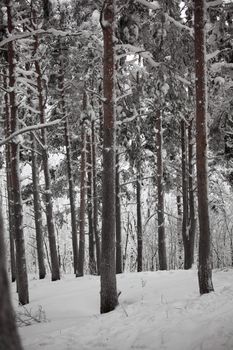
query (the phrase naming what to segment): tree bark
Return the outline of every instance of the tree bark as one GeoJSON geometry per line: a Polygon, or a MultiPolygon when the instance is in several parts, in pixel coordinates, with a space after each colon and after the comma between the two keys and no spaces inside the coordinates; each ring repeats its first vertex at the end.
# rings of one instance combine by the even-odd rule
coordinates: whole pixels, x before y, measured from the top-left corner
{"type": "MultiPolygon", "coordinates": [[[[54,226],[53,209],[51,187],[51,181],[49,169],[48,158],[48,153],[47,132],[46,128],[41,129],[41,137],[43,146],[42,153],[42,158],[44,175],[45,183],[45,191],[44,195],[45,197],[46,215],[48,231],[49,244],[51,259],[51,264],[52,282],[60,279],[59,263],[56,244],[55,230],[54,226]]],[[[35,62],[35,68],[37,75],[37,83],[38,97],[40,117],[40,121],[43,125],[46,121],[45,116],[44,105],[43,90],[42,79],[42,75],[41,71],[40,64],[36,59],[35,62]]],[[[35,41],[34,46],[34,53],[36,56],[39,44],[37,35],[34,38],[35,41]]]]}
{"type": "MultiPolygon", "coordinates": [[[[8,214],[9,230],[10,246],[11,268],[11,279],[13,283],[16,279],[16,270],[15,251],[14,228],[14,216],[13,199],[12,192],[11,169],[11,148],[9,143],[7,143],[6,146],[6,152],[5,150],[6,158],[6,175],[7,185],[8,207],[8,214]]],[[[9,137],[10,135],[10,124],[9,103],[8,94],[6,93],[4,94],[5,110],[5,137],[9,137]]],[[[5,69],[3,71],[4,76],[4,80],[3,84],[5,89],[6,91],[8,87],[7,82],[7,76],[6,78],[7,73],[5,69]]]]}
{"type": "Polygon", "coordinates": [[[15,321],[15,317],[11,301],[10,294],[7,271],[6,266],[6,262],[4,242],[4,230],[2,212],[2,206],[0,209],[0,350],[23,350],[21,343],[18,333],[15,321]]]}
{"type": "Polygon", "coordinates": [[[96,155],[96,146],[95,127],[95,123],[96,122],[92,121],[92,127],[91,125],[92,131],[92,169],[93,175],[92,173],[93,179],[93,227],[95,240],[96,252],[97,272],[98,275],[100,275],[100,261],[101,257],[100,244],[100,240],[98,228],[98,203],[97,190],[97,186],[96,155]]]}
{"type": "Polygon", "coordinates": [[[37,253],[39,272],[39,277],[40,279],[44,279],[46,275],[46,272],[44,260],[44,254],[43,237],[42,222],[41,205],[39,191],[38,165],[37,156],[37,150],[35,137],[32,132],[31,134],[32,162],[32,171],[33,193],[34,214],[35,220],[36,237],[37,249],[37,253]]]}
{"type": "Polygon", "coordinates": [[[193,163],[194,159],[193,152],[193,120],[192,118],[189,122],[188,131],[188,164],[189,174],[188,178],[189,204],[189,263],[189,268],[191,268],[193,263],[194,263],[194,255],[195,235],[196,227],[195,206],[194,191],[193,178],[194,174],[193,163]]]}
{"type": "Polygon", "coordinates": [[[60,63],[59,61],[60,66],[59,73],[59,90],[61,94],[60,97],[60,101],[61,117],[63,118],[65,117],[64,129],[65,133],[65,147],[66,151],[67,171],[68,180],[69,188],[69,195],[71,215],[71,224],[72,238],[73,260],[73,266],[75,276],[78,272],[78,243],[77,230],[76,211],[76,207],[74,193],[74,187],[72,167],[71,146],[69,128],[69,124],[68,117],[66,114],[65,93],[64,82],[64,63],[62,57],[62,50],[61,43],[59,40],[60,63]]]}
{"type": "Polygon", "coordinates": [[[116,153],[116,177],[115,181],[116,197],[116,243],[116,273],[122,273],[122,246],[121,227],[121,211],[120,192],[120,179],[119,160],[119,155],[117,150],[116,153]]]}
{"type": "Polygon", "coordinates": [[[142,254],[143,248],[142,231],[142,227],[141,208],[141,176],[140,172],[141,172],[139,167],[137,167],[137,172],[136,191],[137,211],[137,271],[140,272],[142,271],[142,254]]]}
{"type": "Polygon", "coordinates": [[[76,211],[76,207],[74,193],[73,173],[72,170],[71,149],[71,145],[70,141],[69,130],[68,117],[66,117],[65,124],[65,142],[66,152],[67,168],[67,172],[69,187],[69,198],[70,202],[71,218],[72,241],[73,255],[73,262],[74,274],[76,275],[78,271],[78,239],[77,232],[76,211]]]}
{"type": "Polygon", "coordinates": [[[163,170],[162,147],[162,117],[160,111],[157,111],[156,121],[157,141],[157,179],[158,201],[158,242],[159,264],[159,270],[167,270],[166,245],[165,236],[165,231],[164,208],[164,200],[163,177],[163,170]]]}
{"type": "Polygon", "coordinates": [[[196,150],[197,172],[198,211],[200,235],[199,244],[199,254],[198,275],[200,294],[208,293],[213,291],[210,248],[211,238],[209,223],[208,192],[208,180],[207,157],[207,88],[206,65],[206,53],[205,30],[205,8],[206,4],[205,0],[196,0],[194,4],[194,20],[195,42],[195,61],[196,83],[196,150]]]}
{"type": "MultiPolygon", "coordinates": [[[[19,303],[23,305],[29,303],[28,284],[27,270],[25,252],[25,248],[23,226],[23,212],[19,171],[19,144],[18,140],[13,139],[10,145],[11,163],[11,172],[12,190],[14,213],[14,218],[16,253],[17,283],[19,303]]],[[[15,68],[15,55],[14,44],[13,41],[8,43],[8,56],[9,78],[9,99],[10,107],[9,111],[10,115],[10,131],[12,134],[17,131],[18,127],[17,112],[17,106],[15,89],[16,85],[15,68]]],[[[8,29],[9,33],[13,33],[12,8],[12,4],[11,0],[6,0],[7,15],[8,29]]]]}
{"type": "MultiPolygon", "coordinates": [[[[80,173],[81,177],[80,184],[80,210],[79,223],[80,221],[79,230],[79,245],[78,266],[78,273],[75,277],[80,277],[84,275],[84,271],[85,251],[85,213],[86,207],[85,203],[86,197],[86,138],[85,121],[82,121],[82,133],[81,140],[82,138],[81,146],[82,144],[81,160],[81,164],[80,173]]],[[[85,104],[84,111],[86,108],[86,103],[83,104],[85,104]]],[[[83,98],[86,99],[86,97],[83,98]]]]}
{"type": "Polygon", "coordinates": [[[88,133],[87,136],[87,169],[88,179],[87,194],[88,204],[87,202],[88,208],[87,206],[88,211],[88,215],[89,237],[89,268],[90,274],[96,274],[96,263],[95,259],[94,238],[94,230],[93,225],[94,227],[93,208],[93,180],[92,173],[93,175],[92,168],[92,153],[91,140],[90,133],[88,133]]]}
{"type": "Polygon", "coordinates": [[[118,303],[117,289],[116,282],[115,235],[116,224],[115,219],[115,109],[114,105],[115,101],[115,88],[114,84],[115,68],[114,45],[114,27],[115,5],[115,0],[106,0],[102,11],[101,22],[103,32],[104,44],[103,71],[103,82],[104,98],[103,109],[104,113],[103,134],[104,138],[103,149],[103,179],[102,183],[103,193],[102,218],[102,244],[101,267],[101,304],[100,309],[101,313],[105,313],[114,310],[118,303]]]}

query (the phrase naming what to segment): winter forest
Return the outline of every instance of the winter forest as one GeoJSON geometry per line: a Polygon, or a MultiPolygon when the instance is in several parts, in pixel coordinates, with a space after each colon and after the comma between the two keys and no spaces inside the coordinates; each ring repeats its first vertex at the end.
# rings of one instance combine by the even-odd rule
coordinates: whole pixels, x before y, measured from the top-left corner
{"type": "Polygon", "coordinates": [[[224,350],[233,348],[233,202],[233,0],[95,0],[0,0],[0,294],[0,350],[87,350],[91,349],[124,350],[132,349],[171,350],[224,350]]]}

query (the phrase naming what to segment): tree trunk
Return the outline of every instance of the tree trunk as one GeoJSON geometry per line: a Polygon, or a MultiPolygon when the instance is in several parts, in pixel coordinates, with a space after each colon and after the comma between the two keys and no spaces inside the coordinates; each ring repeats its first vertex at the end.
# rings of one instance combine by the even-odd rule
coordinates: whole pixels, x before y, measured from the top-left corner
{"type": "MultiPolygon", "coordinates": [[[[25,250],[23,226],[23,212],[20,181],[19,174],[19,143],[15,139],[10,143],[11,165],[11,172],[12,190],[14,213],[14,218],[16,253],[17,282],[19,303],[23,305],[29,303],[28,284],[25,250]]],[[[13,41],[8,43],[8,56],[9,78],[9,99],[10,107],[9,111],[10,117],[10,132],[13,133],[18,130],[17,109],[17,104],[15,90],[16,79],[15,74],[15,54],[14,45],[13,41]]],[[[12,14],[11,15],[12,4],[11,0],[6,0],[7,13],[8,29],[9,33],[12,33],[13,29],[12,14]]]]}
{"type": "Polygon", "coordinates": [[[158,242],[159,264],[159,270],[167,270],[166,245],[165,236],[165,231],[164,208],[164,201],[163,178],[163,170],[162,147],[162,117],[160,111],[157,111],[156,121],[157,141],[157,178],[158,200],[158,242]]]}
{"type": "Polygon", "coordinates": [[[206,65],[206,53],[205,30],[205,25],[206,21],[205,10],[206,3],[205,0],[196,0],[194,4],[194,19],[195,41],[195,60],[196,82],[196,150],[197,172],[198,213],[200,235],[199,244],[199,257],[198,274],[200,294],[208,293],[213,291],[210,247],[211,239],[209,223],[208,192],[208,180],[207,157],[207,88],[206,65]]]}
{"type": "MultiPolygon", "coordinates": [[[[11,268],[11,279],[13,283],[16,279],[16,270],[15,251],[14,228],[14,216],[13,199],[12,192],[11,169],[11,148],[9,143],[7,143],[5,147],[6,147],[6,152],[5,150],[6,158],[6,175],[7,185],[8,207],[8,214],[9,230],[10,246],[11,268]]],[[[11,136],[10,135],[10,125],[9,102],[8,95],[6,92],[4,96],[5,106],[5,137],[11,136]]],[[[6,91],[8,87],[7,82],[7,76],[6,78],[7,73],[5,69],[3,71],[4,79],[3,86],[4,84],[4,88],[6,91]]]]}
{"type": "MultiPolygon", "coordinates": [[[[56,244],[55,230],[54,226],[53,209],[51,187],[51,181],[49,169],[48,158],[47,133],[46,127],[41,130],[41,137],[43,146],[42,153],[42,158],[44,174],[45,184],[45,194],[44,192],[45,197],[46,215],[48,231],[49,245],[51,258],[52,278],[52,282],[60,279],[59,263],[56,244]]],[[[37,75],[37,85],[39,106],[40,118],[40,123],[44,124],[46,121],[45,117],[43,91],[42,79],[42,75],[41,71],[40,64],[36,59],[35,61],[35,68],[37,75]]],[[[38,47],[38,39],[35,35],[34,53],[36,56],[38,47]]]]}
{"type": "Polygon", "coordinates": [[[188,218],[189,214],[188,201],[188,193],[187,172],[187,140],[186,125],[184,120],[181,120],[181,140],[182,162],[182,193],[183,205],[182,226],[182,233],[184,249],[184,269],[188,269],[191,268],[190,263],[189,239],[188,226],[188,218]]]}
{"type": "Polygon", "coordinates": [[[97,186],[97,182],[96,161],[96,146],[95,127],[95,123],[96,122],[92,121],[92,127],[91,125],[92,131],[92,169],[93,175],[92,173],[93,179],[93,227],[95,240],[96,252],[97,270],[97,274],[100,275],[100,261],[101,257],[100,246],[100,241],[98,229],[98,207],[97,186]]]}
{"type": "Polygon", "coordinates": [[[182,255],[183,251],[182,230],[182,208],[180,190],[180,179],[179,181],[180,176],[178,174],[177,179],[177,220],[177,235],[178,245],[177,249],[178,261],[178,269],[182,269],[183,265],[183,259],[182,255]]]}
{"type": "Polygon", "coordinates": [[[69,130],[68,117],[66,117],[65,124],[65,142],[66,152],[67,168],[67,172],[69,187],[69,198],[70,202],[71,218],[72,241],[73,255],[73,262],[74,274],[76,275],[78,271],[78,239],[77,232],[76,211],[76,207],[74,194],[74,190],[73,175],[72,170],[71,149],[71,145],[70,141],[69,130]]]}
{"type": "Polygon", "coordinates": [[[121,211],[120,192],[120,180],[119,161],[119,155],[117,150],[116,153],[116,177],[115,181],[116,197],[116,243],[116,273],[122,273],[122,246],[121,227],[121,211]]]}
{"type": "MultiPolygon", "coordinates": [[[[86,207],[85,202],[86,198],[86,138],[85,121],[82,121],[82,133],[81,140],[82,138],[81,146],[82,144],[81,161],[81,165],[80,172],[81,176],[80,185],[80,213],[79,220],[80,224],[79,229],[79,245],[78,266],[78,273],[75,277],[80,277],[84,275],[84,271],[85,251],[85,213],[86,207]]],[[[86,105],[85,104],[84,110],[86,109],[86,105]]],[[[86,99],[86,97],[83,98],[86,99]]]]}
{"type": "Polygon", "coordinates": [[[191,119],[189,123],[188,130],[188,161],[189,167],[188,165],[189,173],[188,179],[189,195],[189,247],[190,253],[189,251],[190,263],[189,268],[191,268],[193,263],[194,263],[194,256],[195,234],[196,228],[195,207],[194,193],[193,178],[194,174],[193,163],[194,159],[193,152],[193,119],[191,119]]]}
{"type": "Polygon", "coordinates": [[[104,115],[103,134],[104,138],[103,149],[103,180],[102,184],[103,192],[102,219],[102,244],[101,267],[101,305],[100,309],[101,313],[105,313],[114,310],[118,303],[117,289],[116,282],[115,235],[116,224],[115,219],[115,109],[114,105],[115,95],[114,78],[115,74],[114,33],[115,0],[106,0],[103,8],[101,22],[103,32],[104,44],[103,71],[103,79],[104,99],[103,107],[104,115]]]}
{"type": "Polygon", "coordinates": [[[35,221],[36,237],[37,249],[37,253],[39,272],[39,277],[40,279],[44,279],[46,275],[46,272],[44,260],[43,234],[42,225],[42,220],[41,207],[39,191],[39,180],[38,173],[37,150],[35,137],[32,132],[31,134],[31,138],[32,156],[32,171],[33,193],[34,213],[35,221]]]}
{"type": "Polygon", "coordinates": [[[93,175],[92,168],[92,153],[91,140],[90,133],[88,133],[87,136],[87,163],[88,167],[87,171],[88,177],[87,196],[88,200],[88,208],[87,206],[88,211],[89,241],[89,268],[90,274],[96,274],[96,264],[94,250],[94,232],[93,225],[94,227],[93,212],[93,180],[92,173],[93,175]]]}
{"type": "Polygon", "coordinates": [[[4,242],[4,232],[2,212],[2,208],[0,208],[0,350],[23,350],[21,343],[17,330],[15,320],[15,316],[11,302],[7,271],[6,266],[6,262],[4,242]]]}
{"type": "Polygon", "coordinates": [[[143,247],[142,232],[142,228],[141,209],[141,178],[140,169],[138,166],[137,172],[136,191],[137,211],[137,271],[140,272],[142,271],[142,255],[143,247]]]}
{"type": "Polygon", "coordinates": [[[59,90],[61,94],[60,97],[60,101],[61,117],[63,118],[65,117],[64,129],[65,133],[65,147],[66,151],[67,171],[68,180],[69,188],[69,195],[71,215],[71,224],[72,238],[73,258],[73,262],[74,274],[76,275],[78,271],[78,243],[77,230],[76,211],[76,207],[74,193],[74,189],[73,176],[72,167],[71,146],[69,128],[68,116],[66,114],[65,96],[64,79],[64,63],[62,57],[62,47],[59,39],[60,64],[59,75],[59,90]]]}

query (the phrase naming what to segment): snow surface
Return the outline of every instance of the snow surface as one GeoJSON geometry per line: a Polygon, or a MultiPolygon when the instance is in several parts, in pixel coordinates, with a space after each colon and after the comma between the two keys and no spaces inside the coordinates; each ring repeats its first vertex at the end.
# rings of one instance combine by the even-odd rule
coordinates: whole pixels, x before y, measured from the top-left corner
{"type": "MultiPolygon", "coordinates": [[[[197,274],[196,270],[186,271],[128,273],[117,276],[118,288],[121,293],[119,299],[119,305],[115,311],[103,315],[99,315],[99,289],[100,285],[98,277],[88,276],[81,278],[76,278],[72,276],[64,276],[62,280],[57,282],[31,280],[30,285],[31,302],[27,308],[33,311],[41,305],[46,314],[47,322],[20,328],[20,333],[26,350],[90,350],[99,350],[103,349],[112,350],[142,349],[161,350],[165,349],[178,350],[225,350],[233,348],[233,270],[214,272],[213,277],[215,292],[199,297],[197,274]]],[[[13,296],[16,303],[16,293],[13,296]]]]}

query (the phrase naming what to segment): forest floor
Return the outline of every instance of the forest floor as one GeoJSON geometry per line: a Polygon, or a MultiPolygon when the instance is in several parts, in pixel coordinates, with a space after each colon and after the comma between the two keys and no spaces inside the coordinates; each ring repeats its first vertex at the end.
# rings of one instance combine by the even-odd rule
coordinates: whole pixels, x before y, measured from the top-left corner
{"type": "MultiPolygon", "coordinates": [[[[98,277],[88,276],[79,279],[69,275],[64,275],[61,281],[51,282],[47,279],[42,281],[30,279],[30,294],[31,302],[26,308],[16,307],[16,311],[26,314],[37,315],[43,322],[21,327],[20,332],[25,350],[120,350],[136,349],[167,350],[233,350],[233,270],[214,271],[213,276],[215,292],[199,297],[197,274],[197,270],[179,271],[157,272],[127,273],[117,276],[118,284],[118,289],[121,293],[119,299],[119,305],[115,311],[103,315],[99,315],[99,295],[100,283],[98,277]]],[[[17,304],[17,296],[13,293],[14,303],[17,304]]],[[[20,316],[26,320],[26,316],[20,316]]]]}

